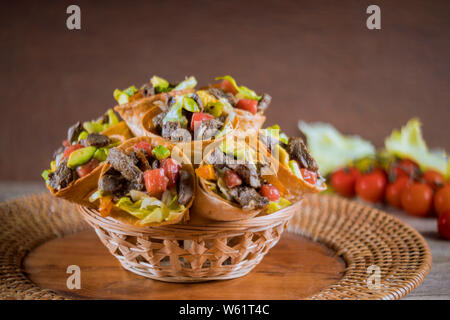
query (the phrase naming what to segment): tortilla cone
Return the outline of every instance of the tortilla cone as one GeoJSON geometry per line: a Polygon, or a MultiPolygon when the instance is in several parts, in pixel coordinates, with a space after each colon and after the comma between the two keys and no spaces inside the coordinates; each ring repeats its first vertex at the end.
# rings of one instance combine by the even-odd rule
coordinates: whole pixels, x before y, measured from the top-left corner
{"type": "Polygon", "coordinates": [[[130,102],[125,104],[114,107],[114,110],[119,113],[122,119],[126,122],[132,133],[136,136],[145,136],[141,121],[144,114],[154,106],[154,102],[159,100],[166,102],[169,96],[173,96],[185,94],[194,92],[194,89],[185,89],[187,90],[174,91],[167,93],[162,93],[136,100],[130,102]]]}
{"type": "MultiPolygon", "coordinates": [[[[197,177],[197,189],[194,203],[191,211],[191,215],[212,220],[221,221],[234,221],[252,218],[265,210],[264,208],[253,210],[244,210],[234,203],[223,198],[208,188],[203,179],[197,177]]],[[[253,148],[258,152],[258,158],[263,159],[270,167],[275,174],[263,176],[264,178],[277,187],[282,195],[294,203],[302,199],[303,192],[299,192],[298,184],[283,173],[280,177],[279,172],[274,161],[267,152],[267,149],[262,149],[258,146],[253,148]]],[[[206,154],[201,164],[203,164],[205,159],[214,149],[215,144],[208,146],[206,154]]]]}
{"type": "MultiPolygon", "coordinates": [[[[70,183],[67,187],[57,191],[47,184],[46,183],[47,188],[53,196],[65,199],[72,202],[89,207],[96,207],[89,201],[89,197],[97,188],[97,183],[100,176],[101,170],[104,164],[102,163],[89,174],[70,183]]],[[[123,142],[132,137],[132,135],[125,122],[122,121],[101,132],[101,134],[108,136],[109,138],[123,142]]]]}
{"type": "MultiPolygon", "coordinates": [[[[176,220],[160,222],[162,223],[141,224],[139,219],[124,211],[114,206],[111,212],[110,216],[115,219],[125,224],[141,227],[154,226],[159,226],[184,222],[189,220],[189,210],[193,203],[197,189],[194,169],[188,157],[176,146],[159,137],[137,137],[130,139],[117,148],[125,152],[127,149],[142,141],[150,143],[153,148],[158,145],[162,145],[171,150],[171,157],[172,157],[182,164],[182,168],[190,173],[192,177],[193,195],[192,199],[185,207],[185,211],[181,213],[176,220]]],[[[99,175],[99,179],[111,168],[110,163],[105,163],[99,175]]]]}
{"type": "MultiPolygon", "coordinates": [[[[198,163],[202,160],[204,151],[211,143],[221,141],[225,136],[219,138],[204,140],[192,140],[188,142],[169,142],[182,149],[183,152],[189,157],[191,161],[194,165],[198,163]]],[[[163,111],[156,105],[146,112],[141,121],[142,125],[144,129],[144,135],[150,137],[155,137],[169,141],[163,138],[157,134],[152,119],[163,111]]],[[[234,135],[236,131],[239,126],[238,118],[234,115],[230,115],[227,119],[225,125],[232,127],[233,129],[228,132],[227,135],[234,135]]]]}
{"type": "Polygon", "coordinates": [[[239,122],[239,127],[235,135],[242,136],[249,136],[257,134],[259,129],[261,129],[266,119],[266,117],[261,113],[263,112],[259,112],[254,115],[248,111],[236,108],[233,108],[236,114],[239,122]]]}
{"type": "Polygon", "coordinates": [[[301,198],[303,194],[308,193],[318,193],[327,189],[325,181],[321,186],[313,185],[298,177],[287,167],[278,161],[270,152],[266,146],[258,139],[257,143],[257,147],[259,152],[264,152],[270,158],[270,162],[277,168],[277,175],[279,179],[285,186],[289,186],[289,190],[294,198],[301,198]]]}

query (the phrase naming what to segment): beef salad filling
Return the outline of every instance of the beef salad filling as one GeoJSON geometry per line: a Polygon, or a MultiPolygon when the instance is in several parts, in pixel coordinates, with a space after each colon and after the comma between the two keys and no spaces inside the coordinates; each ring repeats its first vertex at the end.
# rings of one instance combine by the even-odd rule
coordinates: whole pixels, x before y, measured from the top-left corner
{"type": "Polygon", "coordinates": [[[173,141],[207,140],[219,137],[224,135],[232,130],[234,125],[233,120],[233,108],[224,100],[214,98],[208,91],[202,90],[192,93],[169,97],[166,102],[160,101],[155,102],[161,111],[160,113],[151,119],[153,131],[164,138],[173,141]]]}
{"type": "Polygon", "coordinates": [[[272,153],[278,157],[279,162],[290,170],[296,176],[312,185],[322,186],[325,181],[325,179],[320,175],[318,165],[309,152],[302,138],[300,137],[288,137],[286,134],[282,133],[278,124],[261,130],[260,131],[259,139],[272,153]]]}
{"type": "Polygon", "coordinates": [[[244,210],[266,209],[266,213],[272,213],[290,205],[290,201],[283,197],[283,191],[276,186],[277,179],[271,171],[268,165],[257,159],[256,153],[252,149],[234,148],[227,147],[227,142],[224,141],[220,146],[215,148],[209,155],[207,155],[202,163],[196,170],[197,175],[208,189],[236,205],[244,210]]]}
{"type": "Polygon", "coordinates": [[[217,77],[216,80],[221,80],[221,82],[214,85],[210,89],[210,93],[214,95],[218,99],[223,98],[227,100],[232,106],[249,112],[254,115],[258,112],[262,112],[267,109],[270,104],[272,99],[270,95],[266,93],[262,94],[261,96],[257,95],[254,91],[244,86],[238,86],[235,80],[230,76],[225,76],[221,77],[217,77]]]}
{"type": "Polygon", "coordinates": [[[117,116],[110,108],[103,116],[96,120],[84,122],[85,123],[78,122],[68,129],[67,140],[63,141],[62,146],[55,151],[49,169],[43,171],[42,176],[48,185],[55,190],[58,191],[67,187],[73,182],[79,178],[85,177],[106,160],[109,150],[114,147],[120,144],[120,141],[114,141],[107,136],[99,133],[120,122],[117,116]]]}
{"type": "Polygon", "coordinates": [[[106,160],[110,167],[101,177],[98,184],[98,190],[90,198],[91,203],[100,198],[99,210],[103,217],[110,215],[113,206],[124,211],[139,219],[141,224],[162,223],[160,222],[177,220],[182,215],[193,196],[194,190],[194,178],[191,173],[183,169],[180,163],[171,156],[171,151],[163,145],[152,147],[150,143],[142,141],[124,151],[119,148],[110,149],[106,160]]]}
{"type": "Polygon", "coordinates": [[[149,83],[143,84],[138,90],[134,85],[122,90],[116,88],[113,94],[116,101],[121,105],[126,103],[144,98],[153,96],[157,94],[170,92],[173,91],[179,91],[189,89],[193,89],[197,84],[195,77],[191,76],[180,82],[173,84],[162,78],[155,75],[151,78],[149,83]]]}

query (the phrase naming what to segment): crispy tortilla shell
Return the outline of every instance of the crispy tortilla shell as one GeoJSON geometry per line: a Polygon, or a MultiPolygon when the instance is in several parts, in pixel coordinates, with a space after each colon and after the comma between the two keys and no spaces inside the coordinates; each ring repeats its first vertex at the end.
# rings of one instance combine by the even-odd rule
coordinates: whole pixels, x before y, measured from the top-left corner
{"type": "MultiPolygon", "coordinates": [[[[109,216],[125,224],[141,227],[158,226],[181,223],[189,220],[189,211],[194,201],[197,187],[194,170],[189,158],[176,146],[159,137],[136,137],[131,139],[130,139],[118,147],[121,150],[125,152],[136,144],[142,141],[150,143],[154,147],[161,144],[171,150],[172,157],[182,164],[182,168],[190,173],[192,177],[193,196],[187,205],[185,205],[185,210],[174,220],[161,222],[159,223],[142,224],[139,219],[124,211],[114,206],[109,216]]],[[[106,162],[99,175],[99,179],[112,167],[106,162]]],[[[96,183],[98,185],[98,179],[96,183]]]]}
{"type": "MultiPolygon", "coordinates": [[[[60,190],[56,190],[47,184],[46,183],[47,188],[53,196],[57,197],[85,206],[92,208],[96,206],[89,201],[89,196],[97,189],[97,185],[104,162],[87,175],[72,182],[66,187],[60,190]]],[[[123,142],[131,138],[132,134],[124,121],[122,121],[101,132],[101,134],[108,136],[109,138],[123,142]]]]}
{"type": "Polygon", "coordinates": [[[194,89],[185,89],[187,90],[172,91],[168,93],[162,93],[140,99],[134,100],[122,105],[117,105],[114,109],[121,117],[127,124],[131,131],[135,136],[145,136],[144,128],[142,127],[142,123],[141,121],[145,113],[149,110],[154,106],[154,102],[159,101],[167,102],[167,99],[171,96],[181,95],[194,92],[194,89]]]}

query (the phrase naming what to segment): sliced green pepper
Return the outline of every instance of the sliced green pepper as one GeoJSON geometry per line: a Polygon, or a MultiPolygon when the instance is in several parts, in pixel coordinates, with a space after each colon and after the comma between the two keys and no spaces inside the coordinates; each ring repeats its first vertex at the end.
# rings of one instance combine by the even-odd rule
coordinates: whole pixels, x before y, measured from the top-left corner
{"type": "Polygon", "coordinates": [[[183,81],[178,84],[173,90],[182,90],[195,88],[196,84],[197,86],[197,82],[195,78],[196,77],[190,76],[192,77],[187,78],[183,81]]]}
{"type": "Polygon", "coordinates": [[[303,179],[300,169],[297,162],[294,160],[290,160],[289,163],[289,167],[291,170],[291,172],[301,179],[303,179]]]}
{"type": "Polygon", "coordinates": [[[170,156],[170,154],[171,154],[169,149],[161,145],[158,145],[158,146],[152,149],[152,154],[159,160],[165,159],[166,158],[170,156]]]}
{"type": "Polygon", "coordinates": [[[205,111],[209,113],[215,117],[219,117],[222,114],[224,107],[223,103],[220,101],[216,101],[218,102],[212,102],[207,105],[205,109],[205,111]]]}
{"type": "Polygon", "coordinates": [[[101,162],[105,161],[107,157],[107,153],[106,153],[104,148],[99,148],[101,149],[97,149],[94,154],[93,157],[96,159],[100,162],[101,162]]]}
{"type": "Polygon", "coordinates": [[[82,131],[79,135],[77,141],[80,141],[87,138],[88,134],[88,132],[86,131],[82,131]]]}
{"type": "Polygon", "coordinates": [[[78,149],[72,152],[69,157],[67,164],[68,168],[74,169],[79,166],[84,164],[91,160],[94,155],[95,151],[96,153],[97,148],[93,146],[89,146],[84,148],[78,149]]]}
{"type": "Polygon", "coordinates": [[[44,170],[41,175],[47,183],[48,180],[48,176],[51,172],[51,170],[47,170],[49,169],[45,170],[44,170]]]}
{"type": "Polygon", "coordinates": [[[259,100],[263,97],[257,95],[254,91],[244,86],[237,86],[236,82],[231,76],[227,75],[228,76],[218,77],[214,80],[228,80],[234,87],[238,92],[238,96],[239,95],[241,99],[248,99],[259,100]]]}
{"type": "Polygon", "coordinates": [[[108,116],[109,121],[108,122],[110,126],[112,126],[119,123],[119,120],[117,116],[114,112],[113,109],[108,109],[106,113],[108,116]]]}
{"type": "Polygon", "coordinates": [[[99,133],[104,130],[104,126],[101,123],[93,121],[86,121],[88,122],[84,122],[83,125],[84,129],[89,133],[99,133]]]}
{"type": "Polygon", "coordinates": [[[162,78],[155,75],[155,76],[152,77],[150,81],[156,93],[158,93],[170,91],[169,85],[170,87],[170,85],[168,81],[162,78]]]}

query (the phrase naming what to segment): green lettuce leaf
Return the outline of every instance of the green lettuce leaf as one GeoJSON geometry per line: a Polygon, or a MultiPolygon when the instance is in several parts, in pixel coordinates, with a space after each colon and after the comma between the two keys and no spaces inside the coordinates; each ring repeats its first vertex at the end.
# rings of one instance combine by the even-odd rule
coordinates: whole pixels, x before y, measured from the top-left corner
{"type": "Polygon", "coordinates": [[[182,90],[195,88],[195,87],[197,84],[196,78],[192,76],[187,78],[186,79],[178,84],[173,90],[182,90]]]}
{"type": "Polygon", "coordinates": [[[167,92],[171,90],[170,87],[170,85],[168,81],[162,78],[155,75],[151,78],[150,82],[155,90],[156,93],[167,92]]]}
{"type": "Polygon", "coordinates": [[[450,177],[450,161],[444,151],[430,152],[423,138],[421,130],[421,124],[418,118],[413,118],[403,127],[399,130],[393,130],[390,136],[385,139],[385,148],[387,152],[401,158],[408,158],[415,161],[420,167],[422,171],[429,169],[433,169],[443,174],[446,178],[450,177]]]}
{"type": "Polygon", "coordinates": [[[239,98],[243,99],[247,99],[260,100],[262,96],[259,96],[252,90],[244,86],[237,86],[237,84],[235,80],[231,76],[227,75],[226,76],[218,77],[214,80],[228,80],[235,88],[238,92],[238,94],[239,98]]]}
{"type": "Polygon", "coordinates": [[[346,136],[342,134],[331,125],[324,123],[308,123],[300,121],[298,125],[300,130],[304,133],[307,138],[307,145],[310,152],[317,162],[319,166],[320,173],[325,176],[337,169],[345,166],[352,162],[353,160],[368,156],[375,156],[375,148],[371,143],[358,136],[346,136]]]}
{"type": "Polygon", "coordinates": [[[183,114],[182,110],[184,109],[191,112],[199,112],[200,110],[195,100],[186,95],[176,97],[176,101],[167,114],[163,120],[165,122],[180,122],[183,127],[187,127],[188,122],[187,118],[183,114]]]}

